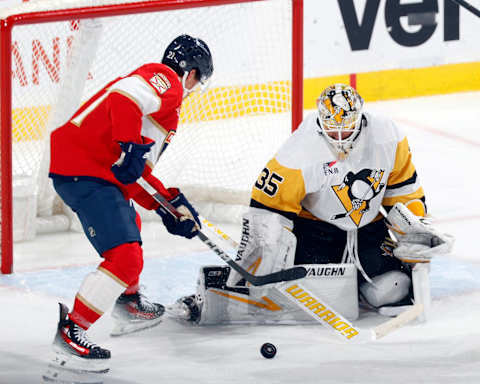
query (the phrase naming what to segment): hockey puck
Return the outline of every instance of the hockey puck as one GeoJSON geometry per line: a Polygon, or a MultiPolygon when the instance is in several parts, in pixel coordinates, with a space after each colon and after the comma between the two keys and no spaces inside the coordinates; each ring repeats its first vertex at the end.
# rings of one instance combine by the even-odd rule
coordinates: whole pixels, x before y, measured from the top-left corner
{"type": "Polygon", "coordinates": [[[270,343],[264,343],[261,347],[260,351],[264,358],[270,359],[273,358],[276,354],[277,351],[276,346],[270,343]]]}

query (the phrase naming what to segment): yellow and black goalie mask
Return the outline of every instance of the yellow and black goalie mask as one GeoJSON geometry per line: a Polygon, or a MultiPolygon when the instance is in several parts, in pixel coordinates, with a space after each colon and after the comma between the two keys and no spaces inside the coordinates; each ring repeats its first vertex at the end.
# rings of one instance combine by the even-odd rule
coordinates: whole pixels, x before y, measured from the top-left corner
{"type": "Polygon", "coordinates": [[[317,100],[317,104],[319,116],[319,122],[322,133],[327,141],[340,158],[345,158],[353,147],[355,139],[357,138],[360,131],[362,118],[363,100],[356,90],[349,85],[341,84],[335,84],[325,89],[317,100]]]}

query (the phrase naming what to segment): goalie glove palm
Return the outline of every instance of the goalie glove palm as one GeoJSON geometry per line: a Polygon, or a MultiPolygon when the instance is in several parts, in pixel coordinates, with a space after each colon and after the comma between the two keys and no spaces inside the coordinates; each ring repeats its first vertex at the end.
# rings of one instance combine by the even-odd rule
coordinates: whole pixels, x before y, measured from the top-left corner
{"type": "Polygon", "coordinates": [[[390,211],[387,217],[387,226],[397,241],[393,249],[393,255],[404,262],[416,263],[421,262],[428,262],[436,255],[448,253],[450,252],[454,241],[452,236],[438,231],[434,228],[423,218],[415,216],[403,203],[396,203],[390,211]]]}

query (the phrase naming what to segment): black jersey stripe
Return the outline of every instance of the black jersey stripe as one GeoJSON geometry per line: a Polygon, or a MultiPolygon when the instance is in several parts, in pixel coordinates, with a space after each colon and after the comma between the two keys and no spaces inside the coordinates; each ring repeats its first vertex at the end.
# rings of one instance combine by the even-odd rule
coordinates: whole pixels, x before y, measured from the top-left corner
{"type": "Polygon", "coordinates": [[[284,211],[272,208],[261,203],[251,198],[250,202],[250,206],[255,208],[264,209],[274,213],[276,213],[285,217],[290,220],[294,220],[292,219],[298,215],[295,214],[297,213],[284,211]]]}
{"type": "Polygon", "coordinates": [[[389,185],[387,185],[386,189],[396,189],[401,188],[407,185],[414,184],[416,183],[417,177],[417,172],[415,171],[411,177],[400,183],[389,185]]]}
{"type": "MultiPolygon", "coordinates": [[[[427,213],[427,209],[426,200],[425,196],[423,196],[418,199],[423,202],[425,209],[425,213],[427,213]]],[[[389,206],[385,205],[384,206],[384,207],[387,212],[388,213],[392,207],[393,206],[387,205],[389,206]]]]}

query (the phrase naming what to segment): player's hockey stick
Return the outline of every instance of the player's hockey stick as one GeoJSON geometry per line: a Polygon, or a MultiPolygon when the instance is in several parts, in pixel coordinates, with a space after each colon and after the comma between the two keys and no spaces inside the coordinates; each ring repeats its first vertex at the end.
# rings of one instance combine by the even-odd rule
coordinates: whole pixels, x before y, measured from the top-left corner
{"type": "MultiPolygon", "coordinates": [[[[305,277],[307,272],[304,267],[294,267],[266,275],[256,276],[247,271],[237,263],[200,230],[196,236],[211,249],[215,253],[232,268],[238,272],[243,278],[254,286],[258,286],[286,281],[296,280],[305,277]]],[[[177,218],[181,218],[182,214],[176,210],[176,208],[171,205],[166,198],[161,195],[149,184],[147,179],[142,179],[147,183],[142,183],[142,185],[148,193],[171,214],[177,218]]]]}
{"type": "Polygon", "coordinates": [[[200,218],[201,223],[210,229],[220,238],[228,242],[230,246],[234,249],[238,248],[239,244],[233,239],[219,228],[205,218],[203,216],[199,215],[199,220],[200,218]]]}

